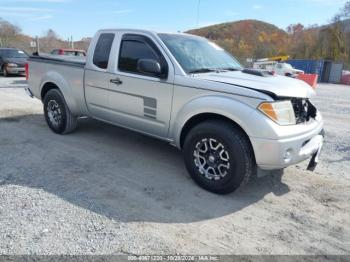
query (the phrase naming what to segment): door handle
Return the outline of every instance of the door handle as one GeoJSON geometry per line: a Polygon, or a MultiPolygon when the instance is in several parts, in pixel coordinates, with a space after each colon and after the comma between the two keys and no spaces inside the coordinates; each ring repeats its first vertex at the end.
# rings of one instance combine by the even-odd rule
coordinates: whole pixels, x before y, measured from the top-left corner
{"type": "Polygon", "coordinates": [[[117,85],[121,85],[123,82],[118,78],[114,78],[116,79],[111,79],[110,82],[117,85]]]}

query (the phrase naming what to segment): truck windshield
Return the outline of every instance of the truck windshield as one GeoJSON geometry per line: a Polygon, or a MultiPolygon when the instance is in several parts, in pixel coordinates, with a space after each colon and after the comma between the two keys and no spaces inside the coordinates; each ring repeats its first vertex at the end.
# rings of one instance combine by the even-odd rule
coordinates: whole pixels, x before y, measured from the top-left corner
{"type": "Polygon", "coordinates": [[[228,71],[242,70],[242,67],[237,60],[223,49],[215,44],[203,38],[187,35],[165,34],[159,34],[159,36],[187,74],[196,73],[203,73],[213,71],[230,70],[228,71]]]}

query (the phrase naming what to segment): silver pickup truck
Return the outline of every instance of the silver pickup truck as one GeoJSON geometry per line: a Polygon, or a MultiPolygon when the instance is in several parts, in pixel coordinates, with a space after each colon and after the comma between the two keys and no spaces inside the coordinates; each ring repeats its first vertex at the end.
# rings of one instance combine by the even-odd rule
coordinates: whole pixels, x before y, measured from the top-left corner
{"type": "Polygon", "coordinates": [[[246,183],[259,170],[268,170],[281,169],[311,158],[308,168],[312,170],[316,165],[323,140],[323,121],[321,115],[309,100],[314,94],[313,89],[302,81],[272,74],[268,72],[250,69],[243,69],[236,59],[215,44],[203,38],[185,34],[169,34],[140,30],[99,30],[91,41],[86,59],[41,55],[30,57],[28,66],[29,94],[43,100],[44,114],[48,125],[56,134],[66,134],[76,129],[78,117],[87,116],[151,136],[166,141],[182,150],[186,167],[194,181],[207,190],[220,194],[230,193],[246,183]]]}

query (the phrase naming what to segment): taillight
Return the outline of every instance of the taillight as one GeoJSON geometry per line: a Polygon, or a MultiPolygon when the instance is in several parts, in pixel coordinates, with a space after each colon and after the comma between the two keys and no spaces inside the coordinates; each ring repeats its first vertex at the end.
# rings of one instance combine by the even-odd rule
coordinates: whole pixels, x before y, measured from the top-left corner
{"type": "Polygon", "coordinates": [[[25,65],[25,72],[26,80],[30,79],[29,78],[29,65],[27,62],[25,65]]]}

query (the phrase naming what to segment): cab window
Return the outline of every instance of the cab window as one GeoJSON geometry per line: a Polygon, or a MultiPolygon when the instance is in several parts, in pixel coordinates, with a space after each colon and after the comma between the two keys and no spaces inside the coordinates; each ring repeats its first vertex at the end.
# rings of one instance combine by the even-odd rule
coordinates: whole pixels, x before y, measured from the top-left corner
{"type": "Polygon", "coordinates": [[[93,64],[102,69],[107,69],[112,45],[114,38],[114,34],[112,33],[104,33],[102,34],[101,34],[96,45],[93,58],[93,64]]]}
{"type": "Polygon", "coordinates": [[[138,61],[141,59],[151,59],[157,61],[161,66],[162,70],[162,74],[167,74],[167,64],[165,59],[160,52],[155,44],[148,38],[143,36],[135,35],[124,35],[121,43],[119,56],[118,63],[118,68],[120,71],[133,73],[142,75],[146,75],[138,70],[138,61]]]}

